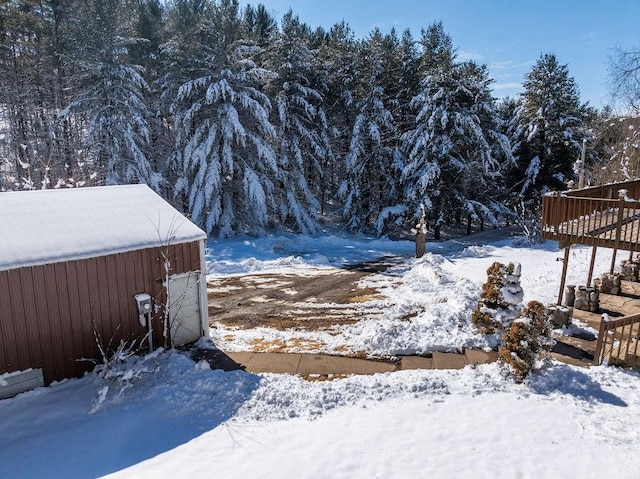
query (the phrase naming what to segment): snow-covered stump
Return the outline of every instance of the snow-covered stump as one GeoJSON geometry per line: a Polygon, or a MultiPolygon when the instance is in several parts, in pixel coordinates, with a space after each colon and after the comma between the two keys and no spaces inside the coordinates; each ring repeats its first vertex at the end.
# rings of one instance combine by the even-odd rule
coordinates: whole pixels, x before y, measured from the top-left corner
{"type": "Polygon", "coordinates": [[[573,311],[573,307],[566,306],[552,305],[547,305],[547,314],[550,320],[554,327],[559,328],[570,325],[572,322],[573,311]]]}
{"type": "Polygon", "coordinates": [[[609,273],[604,273],[601,277],[594,280],[594,287],[601,292],[607,294],[618,295],[621,291],[621,280],[620,276],[616,273],[611,274],[609,273]]]}
{"type": "Polygon", "coordinates": [[[576,286],[574,285],[567,285],[565,289],[564,298],[563,296],[562,306],[569,307],[573,307],[574,305],[576,293],[575,292],[576,286]]]}
{"type": "Polygon", "coordinates": [[[498,262],[494,262],[487,272],[488,277],[487,282],[483,283],[481,297],[476,310],[472,314],[472,323],[484,334],[502,333],[507,330],[520,312],[522,308],[523,291],[520,284],[521,268],[520,263],[510,263],[506,266],[498,262]]]}

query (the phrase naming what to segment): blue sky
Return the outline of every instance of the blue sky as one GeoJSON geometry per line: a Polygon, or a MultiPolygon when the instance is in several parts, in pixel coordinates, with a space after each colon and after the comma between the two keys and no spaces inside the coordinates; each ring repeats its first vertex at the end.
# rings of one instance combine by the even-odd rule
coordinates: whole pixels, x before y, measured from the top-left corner
{"type": "Polygon", "coordinates": [[[599,108],[611,102],[606,85],[608,56],[615,45],[624,48],[640,47],[640,0],[538,0],[534,1],[506,0],[264,0],[240,3],[263,3],[278,19],[291,8],[302,20],[313,27],[320,26],[327,28],[344,19],[353,29],[357,37],[364,38],[376,26],[386,33],[394,26],[399,34],[406,28],[410,28],[415,38],[419,37],[420,29],[440,20],[458,49],[459,58],[472,59],[486,64],[494,81],[494,95],[498,97],[513,96],[520,92],[524,75],[543,53],[554,53],[561,64],[567,64],[571,75],[579,85],[582,101],[599,108]]]}

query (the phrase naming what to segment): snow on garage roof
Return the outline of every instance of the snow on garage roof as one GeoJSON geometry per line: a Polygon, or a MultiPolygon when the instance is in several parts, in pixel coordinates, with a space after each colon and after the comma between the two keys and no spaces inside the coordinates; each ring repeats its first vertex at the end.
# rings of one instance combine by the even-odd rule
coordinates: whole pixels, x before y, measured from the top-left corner
{"type": "Polygon", "coordinates": [[[94,257],[146,248],[193,241],[206,238],[206,234],[147,186],[143,185],[121,185],[70,189],[9,192],[0,192],[0,271],[23,267],[94,257]]]}

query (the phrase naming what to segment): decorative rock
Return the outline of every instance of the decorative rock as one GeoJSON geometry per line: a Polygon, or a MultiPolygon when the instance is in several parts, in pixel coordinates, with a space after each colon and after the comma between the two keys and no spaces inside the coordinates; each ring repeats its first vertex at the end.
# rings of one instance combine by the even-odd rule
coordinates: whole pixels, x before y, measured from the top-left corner
{"type": "Polygon", "coordinates": [[[613,274],[605,273],[599,278],[594,281],[594,286],[600,291],[607,294],[618,295],[621,290],[621,280],[620,275],[615,273],[613,274]]]}
{"type": "Polygon", "coordinates": [[[555,305],[548,305],[547,308],[547,312],[554,327],[561,328],[559,327],[570,325],[573,313],[573,308],[571,307],[555,305]]]}
{"type": "Polygon", "coordinates": [[[623,260],[621,266],[620,279],[628,281],[639,281],[640,263],[636,257],[636,260],[623,260]]]}
{"type": "Polygon", "coordinates": [[[599,308],[599,292],[597,288],[584,286],[579,286],[575,293],[574,309],[596,312],[599,308]]]}

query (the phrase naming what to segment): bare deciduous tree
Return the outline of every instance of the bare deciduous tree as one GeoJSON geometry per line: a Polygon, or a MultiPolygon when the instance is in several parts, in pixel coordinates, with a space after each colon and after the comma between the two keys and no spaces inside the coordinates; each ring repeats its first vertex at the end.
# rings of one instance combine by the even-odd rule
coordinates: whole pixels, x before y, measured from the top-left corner
{"type": "Polygon", "coordinates": [[[615,47],[609,57],[609,84],[611,95],[616,103],[622,102],[636,113],[640,113],[640,48],[633,48],[625,50],[620,47],[615,47]]]}

